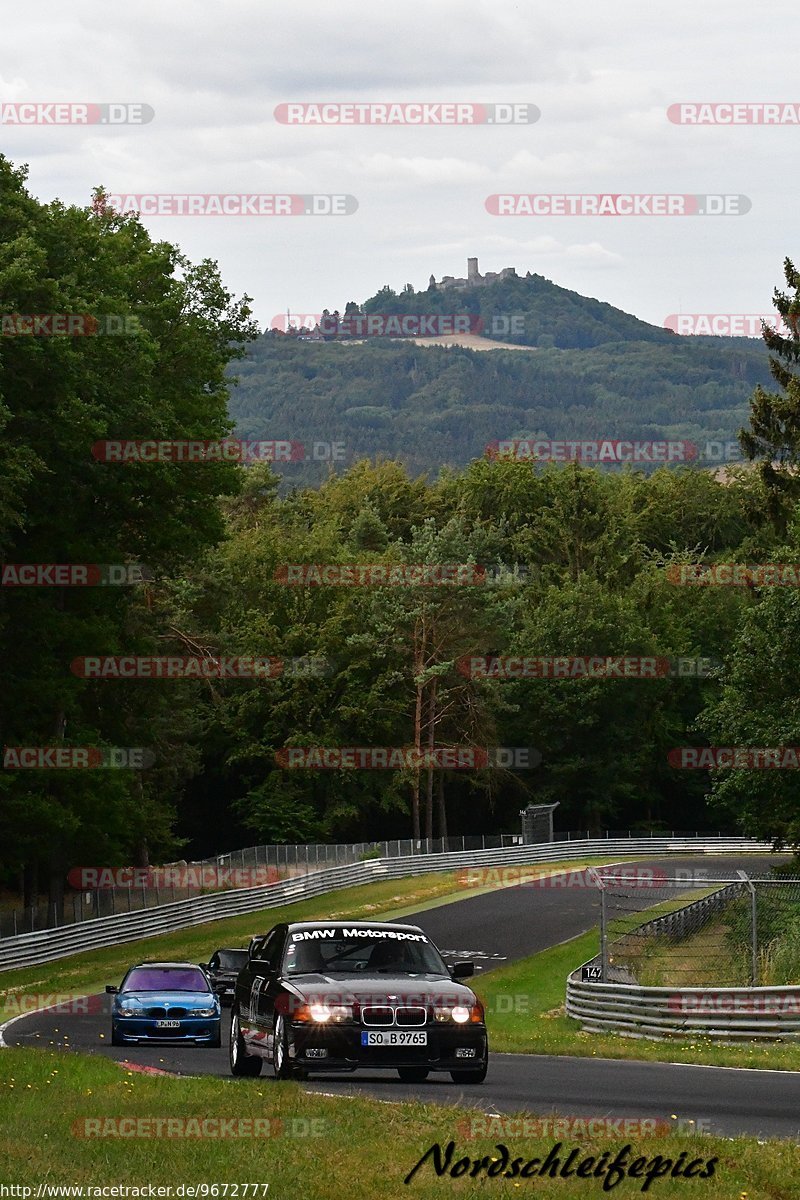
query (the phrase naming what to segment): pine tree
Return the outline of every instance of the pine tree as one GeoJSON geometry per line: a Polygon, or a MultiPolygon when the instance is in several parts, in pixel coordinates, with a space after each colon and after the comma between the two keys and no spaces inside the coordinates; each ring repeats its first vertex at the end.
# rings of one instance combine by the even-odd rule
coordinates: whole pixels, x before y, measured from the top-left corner
{"type": "Polygon", "coordinates": [[[785,532],[792,507],[800,496],[800,374],[796,371],[800,358],[800,275],[789,258],[784,261],[784,273],[787,285],[793,294],[775,289],[773,296],[776,309],[783,319],[789,336],[763,323],[763,339],[772,353],[770,359],[770,372],[781,388],[781,393],[767,392],[760,384],[756,388],[750,402],[750,428],[741,430],[739,440],[746,458],[759,463],[759,473],[765,487],[767,516],[780,534],[785,532]]]}

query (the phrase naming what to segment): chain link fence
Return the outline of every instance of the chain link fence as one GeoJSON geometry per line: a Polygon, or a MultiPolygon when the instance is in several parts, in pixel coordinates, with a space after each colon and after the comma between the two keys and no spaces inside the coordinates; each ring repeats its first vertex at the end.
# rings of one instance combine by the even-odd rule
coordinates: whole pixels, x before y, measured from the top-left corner
{"type": "Polygon", "coordinates": [[[623,871],[599,868],[594,873],[600,893],[600,952],[595,963],[602,982],[630,984],[648,987],[734,987],[800,985],[800,877],[792,866],[775,868],[767,877],[754,877],[743,871],[724,877],[700,868],[685,871],[649,870],[633,866],[623,871]]]}
{"type": "MultiPolygon", "coordinates": [[[[84,886],[68,886],[60,903],[44,902],[23,907],[10,903],[0,907],[0,938],[131,912],[234,888],[252,887],[285,881],[336,866],[345,866],[379,857],[394,858],[414,855],[500,848],[522,844],[523,838],[518,833],[415,840],[409,839],[340,844],[283,844],[251,846],[193,862],[181,861],[147,869],[133,869],[104,867],[72,869],[67,879],[75,882],[76,872],[83,872],[87,881],[84,886]],[[99,886],[94,885],[93,878],[99,878],[99,886]]],[[[577,839],[585,834],[563,834],[563,840],[577,839]]]]}
{"type": "MultiPolygon", "coordinates": [[[[0,939],[95,919],[132,912],[219,891],[285,881],[336,866],[345,866],[372,859],[496,849],[524,844],[522,834],[503,833],[492,835],[465,835],[432,839],[403,839],[333,844],[280,844],[251,846],[192,862],[180,861],[144,871],[130,872],[124,883],[114,885],[111,867],[88,868],[88,882],[83,886],[68,886],[60,902],[42,902],[24,907],[10,901],[0,905],[0,939]],[[105,877],[99,887],[90,882],[92,870],[105,877]]],[[[690,838],[724,836],[719,834],[661,830],[650,833],[638,831],[608,831],[598,836],[610,840],[650,837],[690,838]]],[[[553,842],[589,840],[590,831],[555,832],[553,842]]]]}

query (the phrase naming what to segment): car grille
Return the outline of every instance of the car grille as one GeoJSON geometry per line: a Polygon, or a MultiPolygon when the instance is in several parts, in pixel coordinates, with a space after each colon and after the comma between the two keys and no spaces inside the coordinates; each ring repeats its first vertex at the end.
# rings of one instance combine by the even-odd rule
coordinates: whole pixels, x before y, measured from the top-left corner
{"type": "Polygon", "coordinates": [[[147,1009],[146,1014],[148,1017],[156,1019],[182,1019],[187,1015],[187,1011],[184,1007],[166,1008],[162,1006],[157,1006],[147,1009]]]}
{"type": "Polygon", "coordinates": [[[387,1005],[385,1006],[368,1006],[363,1008],[361,1012],[363,1025],[373,1027],[388,1027],[394,1024],[401,1027],[408,1027],[425,1026],[427,1018],[427,1013],[425,1007],[419,1006],[409,1006],[395,1007],[387,1005]]]}
{"type": "Polygon", "coordinates": [[[365,1025],[372,1026],[391,1026],[394,1022],[394,1009],[389,1006],[370,1006],[362,1009],[362,1020],[365,1025]]]}
{"type": "Polygon", "coordinates": [[[402,1027],[417,1026],[425,1025],[427,1016],[425,1007],[416,1006],[411,1007],[401,1007],[396,1010],[396,1021],[397,1025],[402,1027]]]}

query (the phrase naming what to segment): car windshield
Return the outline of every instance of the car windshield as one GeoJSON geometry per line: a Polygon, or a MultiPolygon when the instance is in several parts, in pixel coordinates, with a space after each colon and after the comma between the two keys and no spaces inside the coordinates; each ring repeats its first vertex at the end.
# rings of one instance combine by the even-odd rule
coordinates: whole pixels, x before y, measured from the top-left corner
{"type": "Polygon", "coordinates": [[[217,969],[228,970],[240,970],[246,963],[248,958],[248,954],[246,950],[220,950],[215,957],[217,962],[217,969]]]}
{"type": "Polygon", "coordinates": [[[393,973],[448,975],[447,969],[441,956],[424,934],[409,934],[407,940],[399,932],[393,936],[387,932],[364,931],[364,935],[351,935],[323,930],[310,930],[291,934],[284,956],[283,969],[286,976],[315,973],[335,974],[339,973],[369,975],[393,973]]]}
{"type": "Polygon", "coordinates": [[[121,991],[151,992],[170,991],[197,992],[209,992],[208,980],[200,969],[188,967],[139,967],[133,969],[128,975],[123,984],[121,991]]]}

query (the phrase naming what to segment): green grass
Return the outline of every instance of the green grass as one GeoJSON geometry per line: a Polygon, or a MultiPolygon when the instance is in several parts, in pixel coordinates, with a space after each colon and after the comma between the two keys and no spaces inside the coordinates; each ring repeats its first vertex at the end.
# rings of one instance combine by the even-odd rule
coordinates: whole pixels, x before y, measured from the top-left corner
{"type": "MultiPolygon", "coordinates": [[[[502,1179],[437,1177],[429,1164],[419,1169],[408,1188],[402,1181],[434,1143],[456,1142],[453,1160],[498,1155],[497,1142],[507,1144],[511,1158],[545,1158],[556,1138],[498,1133],[469,1140],[462,1124],[470,1118],[464,1109],[408,1102],[396,1103],[304,1093],[297,1085],[264,1080],[154,1077],[131,1073],[105,1059],[35,1050],[7,1050],[0,1055],[0,1182],[36,1188],[39,1184],[102,1185],[268,1184],[267,1200],[367,1200],[416,1196],[424,1200],[458,1194],[523,1195],[530,1186],[543,1198],[604,1195],[599,1179],[502,1179]],[[161,1118],[254,1120],[264,1137],[141,1137],[148,1127],[132,1127],[140,1136],[81,1136],[85,1120],[103,1121],[93,1129],[108,1131],[107,1119],[150,1119],[161,1118]]],[[[561,1161],[573,1147],[594,1158],[607,1149],[612,1158],[628,1140],[634,1157],[692,1160],[718,1158],[713,1178],[696,1181],[669,1178],[657,1180],[648,1194],[673,1200],[702,1194],[703,1200],[788,1200],[800,1193],[800,1156],[794,1143],[774,1140],[761,1145],[753,1138],[724,1139],[669,1132],[660,1136],[564,1139],[561,1161]]],[[[612,1190],[617,1197],[641,1196],[643,1179],[626,1179],[612,1190]]]]}
{"type": "MultiPolygon", "coordinates": [[[[749,963],[746,946],[736,945],[725,937],[726,926],[722,918],[711,918],[695,933],[684,936],[672,936],[667,933],[636,933],[642,924],[643,913],[639,912],[608,923],[609,964],[626,968],[642,986],[746,986],[749,982],[749,963]]],[[[718,891],[717,885],[701,890],[691,889],[648,908],[645,923],[679,910],[718,891]]]]}
{"type": "Polygon", "coordinates": [[[487,1021],[492,1050],[505,1052],[639,1060],[792,1070],[800,1070],[800,1044],[785,1043],[733,1045],[715,1044],[696,1034],[683,1040],[653,1041],[610,1034],[584,1032],[577,1021],[564,1015],[566,977],[569,973],[597,953],[598,939],[596,930],[507,966],[493,970],[476,982],[475,989],[487,1006],[487,1021]]]}

